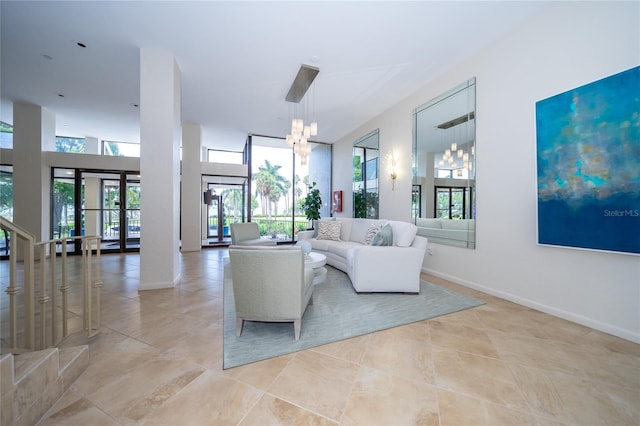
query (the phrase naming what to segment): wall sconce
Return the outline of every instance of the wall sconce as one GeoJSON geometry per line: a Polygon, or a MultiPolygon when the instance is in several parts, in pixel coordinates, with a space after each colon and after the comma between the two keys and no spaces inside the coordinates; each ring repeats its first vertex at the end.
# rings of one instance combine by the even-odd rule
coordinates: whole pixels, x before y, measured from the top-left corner
{"type": "Polygon", "coordinates": [[[398,175],[396,169],[396,164],[393,152],[390,152],[387,156],[387,169],[389,173],[390,177],[392,181],[392,190],[396,189],[395,188],[395,180],[397,179],[398,175]]]}

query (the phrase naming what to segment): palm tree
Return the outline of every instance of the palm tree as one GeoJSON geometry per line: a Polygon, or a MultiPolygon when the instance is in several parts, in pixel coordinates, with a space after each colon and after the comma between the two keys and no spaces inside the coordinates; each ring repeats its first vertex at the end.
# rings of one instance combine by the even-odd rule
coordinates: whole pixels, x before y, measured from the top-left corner
{"type": "Polygon", "coordinates": [[[285,183],[287,180],[279,174],[280,165],[272,165],[269,160],[265,160],[264,165],[258,167],[258,172],[254,177],[256,184],[256,196],[260,197],[263,210],[263,214],[271,216],[272,212],[272,203],[275,207],[274,214],[277,214],[277,202],[285,192],[285,183]]]}
{"type": "Polygon", "coordinates": [[[242,206],[242,191],[238,189],[226,189],[221,193],[225,198],[224,206],[228,209],[229,215],[233,217],[233,223],[240,217],[242,206]]]}
{"type": "Polygon", "coordinates": [[[262,214],[265,215],[270,214],[270,204],[269,200],[271,193],[273,189],[275,180],[273,176],[263,169],[254,177],[256,184],[256,197],[260,197],[260,202],[262,209],[262,214]]]}

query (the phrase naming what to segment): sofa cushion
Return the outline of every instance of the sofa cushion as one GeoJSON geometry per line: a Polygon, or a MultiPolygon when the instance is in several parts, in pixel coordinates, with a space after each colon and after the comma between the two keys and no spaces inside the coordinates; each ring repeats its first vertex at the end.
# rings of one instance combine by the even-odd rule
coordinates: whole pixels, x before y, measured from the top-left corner
{"type": "Polygon", "coordinates": [[[352,220],[351,233],[349,239],[351,241],[361,243],[365,241],[369,228],[375,225],[379,225],[380,228],[387,222],[382,220],[361,218],[357,218],[352,220]]]}
{"type": "Polygon", "coordinates": [[[335,221],[318,221],[318,233],[317,240],[327,240],[340,241],[341,229],[341,222],[335,221]]]}
{"type": "Polygon", "coordinates": [[[363,241],[363,244],[368,245],[370,245],[373,239],[380,229],[381,229],[382,225],[376,224],[374,224],[368,228],[367,232],[363,241]]]}
{"type": "Polygon", "coordinates": [[[314,251],[328,251],[328,248],[331,241],[329,240],[319,240],[315,238],[307,240],[311,243],[312,249],[314,251]]]}
{"type": "Polygon", "coordinates": [[[342,241],[338,243],[331,241],[328,245],[328,252],[333,253],[345,259],[347,258],[347,254],[352,247],[357,246],[361,246],[361,244],[359,243],[348,241],[342,241]]]}
{"type": "Polygon", "coordinates": [[[353,220],[355,219],[351,218],[336,218],[336,221],[341,223],[341,233],[340,237],[342,241],[350,241],[350,237],[352,226],[353,220]]]}
{"type": "Polygon", "coordinates": [[[396,221],[389,221],[390,224],[393,230],[393,245],[401,247],[410,247],[414,240],[417,232],[417,228],[414,224],[406,222],[396,221]]]}
{"type": "Polygon", "coordinates": [[[393,245],[393,230],[391,224],[386,224],[378,231],[371,242],[371,246],[389,246],[393,245]]]}

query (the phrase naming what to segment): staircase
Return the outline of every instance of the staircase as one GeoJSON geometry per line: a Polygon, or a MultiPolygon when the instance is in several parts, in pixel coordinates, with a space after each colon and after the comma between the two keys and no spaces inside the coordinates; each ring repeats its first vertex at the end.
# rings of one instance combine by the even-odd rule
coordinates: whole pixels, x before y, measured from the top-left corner
{"type": "Polygon", "coordinates": [[[67,258],[67,245],[70,239],[59,239],[37,242],[34,235],[0,215],[0,227],[9,237],[9,260],[0,262],[0,283],[5,289],[0,306],[1,343],[0,368],[1,401],[0,410],[0,425],[34,425],[88,366],[89,350],[87,345],[71,347],[68,337],[74,336],[73,342],[85,341],[101,332],[100,305],[101,277],[100,266],[101,236],[73,237],[82,241],[81,267],[77,267],[78,257],[67,258]]]}
{"type": "Polygon", "coordinates": [[[87,345],[74,347],[64,348],[53,348],[25,353],[17,356],[6,354],[0,358],[1,401],[0,412],[0,425],[34,425],[61,396],[88,366],[89,358],[89,350],[87,345]]]}

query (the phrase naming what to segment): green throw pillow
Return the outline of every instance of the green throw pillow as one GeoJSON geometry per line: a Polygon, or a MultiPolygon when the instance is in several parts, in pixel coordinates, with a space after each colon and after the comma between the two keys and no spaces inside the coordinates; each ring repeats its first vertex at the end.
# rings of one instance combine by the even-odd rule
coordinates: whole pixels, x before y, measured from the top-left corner
{"type": "Polygon", "coordinates": [[[371,243],[372,246],[391,246],[393,243],[393,237],[391,225],[387,224],[380,229],[375,235],[371,243]]]}

